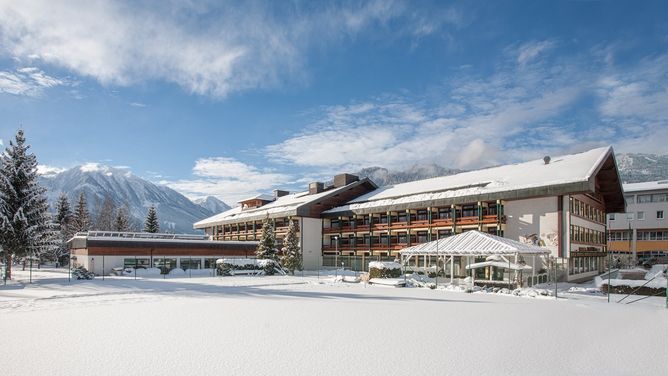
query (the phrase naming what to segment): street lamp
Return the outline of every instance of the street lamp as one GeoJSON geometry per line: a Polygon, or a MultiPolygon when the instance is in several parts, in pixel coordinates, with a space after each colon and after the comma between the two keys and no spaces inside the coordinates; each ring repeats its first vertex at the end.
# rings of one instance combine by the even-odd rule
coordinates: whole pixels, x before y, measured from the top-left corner
{"type": "Polygon", "coordinates": [[[338,276],[338,246],[339,236],[334,236],[335,242],[335,280],[338,276]]]}

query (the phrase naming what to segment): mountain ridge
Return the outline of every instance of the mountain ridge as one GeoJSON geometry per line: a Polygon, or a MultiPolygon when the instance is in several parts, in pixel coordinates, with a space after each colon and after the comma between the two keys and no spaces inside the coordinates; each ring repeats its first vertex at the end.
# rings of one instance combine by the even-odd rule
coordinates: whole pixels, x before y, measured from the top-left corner
{"type": "MultiPolygon", "coordinates": [[[[40,177],[40,184],[47,189],[47,197],[53,208],[57,199],[61,192],[66,192],[72,208],[76,205],[80,192],[84,192],[91,218],[94,221],[105,198],[109,197],[117,208],[126,205],[129,209],[133,230],[141,230],[149,207],[155,205],[160,223],[161,232],[190,233],[196,232],[192,227],[193,223],[218,213],[212,211],[206,206],[196,204],[183,195],[166,186],[155,184],[133,174],[128,170],[95,164],[86,164],[63,171],[57,174],[45,175],[40,177]]],[[[216,199],[219,203],[213,202],[218,205],[223,202],[216,199]]]]}

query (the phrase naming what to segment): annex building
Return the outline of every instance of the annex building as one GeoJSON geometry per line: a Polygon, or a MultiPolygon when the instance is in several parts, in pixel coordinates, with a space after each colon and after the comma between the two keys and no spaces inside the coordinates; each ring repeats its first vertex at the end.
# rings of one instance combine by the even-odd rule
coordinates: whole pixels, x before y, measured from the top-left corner
{"type": "MultiPolygon", "coordinates": [[[[259,239],[261,222],[267,216],[275,221],[278,237],[287,230],[287,221],[296,221],[299,226],[305,268],[312,269],[322,266],[344,265],[359,270],[365,269],[369,261],[398,259],[402,249],[471,230],[476,230],[547,248],[562,270],[562,279],[573,280],[590,278],[603,270],[607,252],[606,213],[625,212],[625,202],[612,147],[604,147],[576,154],[559,156],[378,188],[372,181],[345,174],[335,176],[334,186],[326,187],[319,183],[311,183],[307,192],[289,194],[279,191],[273,196],[259,196],[240,202],[240,206],[199,222],[193,227],[205,230],[212,240],[228,240],[243,241],[259,239]]],[[[455,260],[457,276],[466,274],[463,261],[455,260]]],[[[428,263],[433,261],[417,258],[416,263],[428,263]]]]}
{"type": "Polygon", "coordinates": [[[68,241],[71,256],[74,264],[82,266],[97,275],[108,275],[114,268],[160,268],[167,272],[179,267],[184,270],[193,269],[215,269],[216,259],[226,257],[246,257],[254,255],[258,242],[224,242],[212,241],[202,235],[122,232],[102,231],[89,231],[78,233],[68,241]]]}
{"type": "Polygon", "coordinates": [[[668,224],[665,219],[668,214],[668,180],[651,182],[627,184],[623,185],[627,208],[626,213],[613,213],[608,215],[609,234],[608,238],[609,250],[615,253],[629,255],[640,262],[660,257],[668,256],[668,224]]]}

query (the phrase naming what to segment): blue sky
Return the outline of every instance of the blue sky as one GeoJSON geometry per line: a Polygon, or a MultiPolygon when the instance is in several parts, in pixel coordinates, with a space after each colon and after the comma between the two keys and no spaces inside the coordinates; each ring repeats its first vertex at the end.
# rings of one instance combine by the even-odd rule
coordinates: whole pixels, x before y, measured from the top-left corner
{"type": "Polygon", "coordinates": [[[88,163],[121,166],[154,182],[164,183],[193,198],[212,194],[230,203],[256,192],[268,192],[275,187],[302,188],[308,182],[370,166],[400,169],[425,162],[466,169],[532,159],[612,144],[617,151],[667,154],[668,120],[668,1],[527,1],[453,2],[440,1],[290,2],[157,1],[137,2],[109,1],[0,1],[0,138],[5,144],[22,126],[45,172],[88,163]]]}

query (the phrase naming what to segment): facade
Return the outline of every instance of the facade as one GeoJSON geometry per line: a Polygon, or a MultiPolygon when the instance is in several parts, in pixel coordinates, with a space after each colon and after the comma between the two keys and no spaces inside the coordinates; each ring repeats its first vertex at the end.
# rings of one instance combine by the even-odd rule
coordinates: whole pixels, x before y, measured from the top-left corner
{"type": "Polygon", "coordinates": [[[360,180],[357,176],[346,174],[339,174],[334,177],[333,184],[329,185],[319,182],[310,183],[308,191],[292,193],[286,191],[276,190],[273,196],[265,195],[259,195],[240,201],[239,206],[214,216],[195,223],[193,228],[204,230],[209,239],[216,241],[259,241],[262,231],[262,223],[266,218],[273,222],[279,249],[283,238],[287,233],[290,221],[294,222],[302,250],[304,268],[308,270],[319,268],[322,264],[322,224],[321,213],[325,210],[341,205],[354,198],[371,191],[378,187],[368,179],[360,180]]]}
{"type": "Polygon", "coordinates": [[[154,267],[169,270],[177,268],[188,269],[214,269],[216,259],[226,257],[247,257],[254,254],[258,242],[216,242],[208,240],[206,236],[121,232],[112,232],[90,231],[76,234],[68,243],[75,264],[83,266],[88,270],[98,275],[107,275],[115,268],[137,267],[142,268],[154,267]]]}
{"type": "Polygon", "coordinates": [[[668,214],[668,180],[642,183],[627,184],[623,185],[627,208],[626,213],[613,213],[608,215],[608,221],[609,231],[608,236],[609,250],[614,253],[631,256],[634,260],[641,262],[658,257],[668,256],[668,224],[665,219],[668,214]]]}
{"type": "MultiPolygon", "coordinates": [[[[380,188],[352,200],[346,204],[323,212],[322,250],[324,266],[331,266],[340,259],[365,265],[368,260],[396,259],[401,249],[474,229],[519,241],[546,246],[561,267],[566,279],[571,281],[590,278],[602,272],[607,254],[605,214],[625,210],[624,199],[612,148],[606,147],[575,154],[463,173],[380,188]]],[[[465,275],[462,260],[457,260],[461,276],[465,275]]],[[[435,261],[417,259],[418,263],[435,261]]]]}

